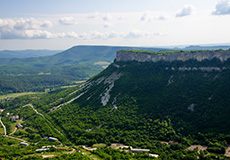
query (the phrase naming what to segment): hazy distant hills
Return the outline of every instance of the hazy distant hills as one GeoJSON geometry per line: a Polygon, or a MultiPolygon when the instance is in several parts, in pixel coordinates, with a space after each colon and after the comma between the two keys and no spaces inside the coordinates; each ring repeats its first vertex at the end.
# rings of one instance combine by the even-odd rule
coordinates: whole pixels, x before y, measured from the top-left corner
{"type": "Polygon", "coordinates": [[[0,51],[0,58],[24,58],[35,57],[50,56],[55,54],[61,52],[60,50],[2,50],[4,51],[0,51]]]}
{"type": "MultiPolygon", "coordinates": [[[[1,51],[0,54],[0,83],[5,85],[0,86],[0,90],[5,91],[1,94],[11,92],[38,91],[44,88],[49,88],[55,86],[59,86],[63,85],[72,84],[74,81],[85,80],[93,76],[101,71],[114,61],[116,55],[115,55],[118,50],[135,50],[158,51],[167,51],[170,49],[160,48],[129,47],[115,46],[75,46],[71,48],[61,52],[54,54],[59,51],[39,50],[11,51],[1,51]],[[43,83],[40,83],[45,77],[47,84],[43,83]],[[24,84],[28,84],[31,83],[30,87],[24,84]],[[24,83],[25,79],[28,82],[24,83]],[[2,57],[9,57],[7,58],[1,58],[2,57]],[[15,58],[8,58],[13,57],[15,58]]],[[[220,49],[226,49],[230,48],[230,47],[226,46],[222,46],[217,47],[213,46],[209,47],[195,46],[190,46],[184,49],[187,50],[220,49]]],[[[173,49],[176,50],[182,50],[180,49],[173,49]]]]}
{"type": "Polygon", "coordinates": [[[196,45],[193,45],[183,48],[183,50],[216,50],[221,49],[226,50],[230,48],[230,46],[202,46],[196,45]]]}
{"type": "Polygon", "coordinates": [[[71,48],[61,52],[60,50],[17,50],[19,51],[6,50],[0,51],[0,65],[24,65],[44,67],[45,66],[64,66],[84,64],[89,64],[93,65],[94,63],[103,61],[104,62],[111,63],[115,59],[115,55],[116,51],[121,50],[141,50],[154,51],[177,50],[210,50],[223,49],[225,50],[230,48],[230,46],[205,46],[193,45],[183,48],[176,48],[170,49],[164,48],[148,47],[133,47],[111,46],[91,46],[75,46],[71,48]]]}
{"type": "Polygon", "coordinates": [[[104,62],[111,63],[115,58],[116,51],[123,49],[129,49],[155,51],[159,51],[164,50],[166,49],[158,48],[150,48],[130,47],[120,47],[114,46],[116,47],[108,46],[76,46],[64,51],[51,56],[39,57],[26,58],[20,59],[16,57],[14,58],[0,59],[0,64],[3,65],[23,65],[39,67],[52,66],[59,66],[80,65],[93,65],[98,62],[102,61],[104,62]]]}

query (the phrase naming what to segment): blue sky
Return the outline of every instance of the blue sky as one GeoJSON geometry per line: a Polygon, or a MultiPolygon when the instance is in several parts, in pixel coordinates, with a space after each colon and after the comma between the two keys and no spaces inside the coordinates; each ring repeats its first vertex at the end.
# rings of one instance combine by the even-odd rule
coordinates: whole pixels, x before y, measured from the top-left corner
{"type": "Polygon", "coordinates": [[[229,39],[230,33],[230,0],[223,0],[160,0],[104,0],[48,0],[8,0],[10,1],[0,0],[0,50],[9,49],[9,50],[22,49],[66,49],[75,45],[116,45],[139,46],[161,46],[184,45],[189,45],[217,43],[230,43],[229,39]]]}

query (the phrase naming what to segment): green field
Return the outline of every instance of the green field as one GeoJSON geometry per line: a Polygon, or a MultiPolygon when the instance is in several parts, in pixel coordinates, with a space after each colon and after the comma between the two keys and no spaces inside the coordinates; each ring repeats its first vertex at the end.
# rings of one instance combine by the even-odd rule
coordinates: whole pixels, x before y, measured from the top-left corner
{"type": "Polygon", "coordinates": [[[24,92],[22,93],[15,93],[3,95],[0,96],[0,100],[9,98],[13,98],[26,95],[38,94],[42,94],[46,92],[24,92]]]}

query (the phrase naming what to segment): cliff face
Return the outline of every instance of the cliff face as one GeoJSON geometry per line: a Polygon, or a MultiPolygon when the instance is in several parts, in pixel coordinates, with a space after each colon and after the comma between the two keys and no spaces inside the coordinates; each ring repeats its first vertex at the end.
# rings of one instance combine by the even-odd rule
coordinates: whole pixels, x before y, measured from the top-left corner
{"type": "Polygon", "coordinates": [[[197,61],[207,60],[205,59],[210,60],[214,58],[217,58],[222,61],[222,62],[228,60],[226,59],[230,58],[230,51],[202,51],[193,53],[191,52],[182,52],[172,53],[165,55],[161,55],[144,53],[128,51],[118,51],[116,55],[116,61],[131,61],[144,62],[148,62],[150,61],[155,62],[163,60],[164,61],[173,61],[177,60],[182,61],[186,61],[190,59],[199,60],[197,61]]]}

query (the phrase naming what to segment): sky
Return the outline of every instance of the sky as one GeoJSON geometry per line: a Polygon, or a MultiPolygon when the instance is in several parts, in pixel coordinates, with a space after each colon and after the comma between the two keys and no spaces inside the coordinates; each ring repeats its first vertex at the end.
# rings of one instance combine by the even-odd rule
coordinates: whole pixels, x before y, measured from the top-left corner
{"type": "Polygon", "coordinates": [[[46,49],[61,50],[67,49],[73,46],[80,45],[99,45],[122,46],[132,46],[155,47],[164,46],[187,45],[212,44],[230,43],[230,0],[136,0],[58,0],[0,0],[0,50],[46,49]]]}

